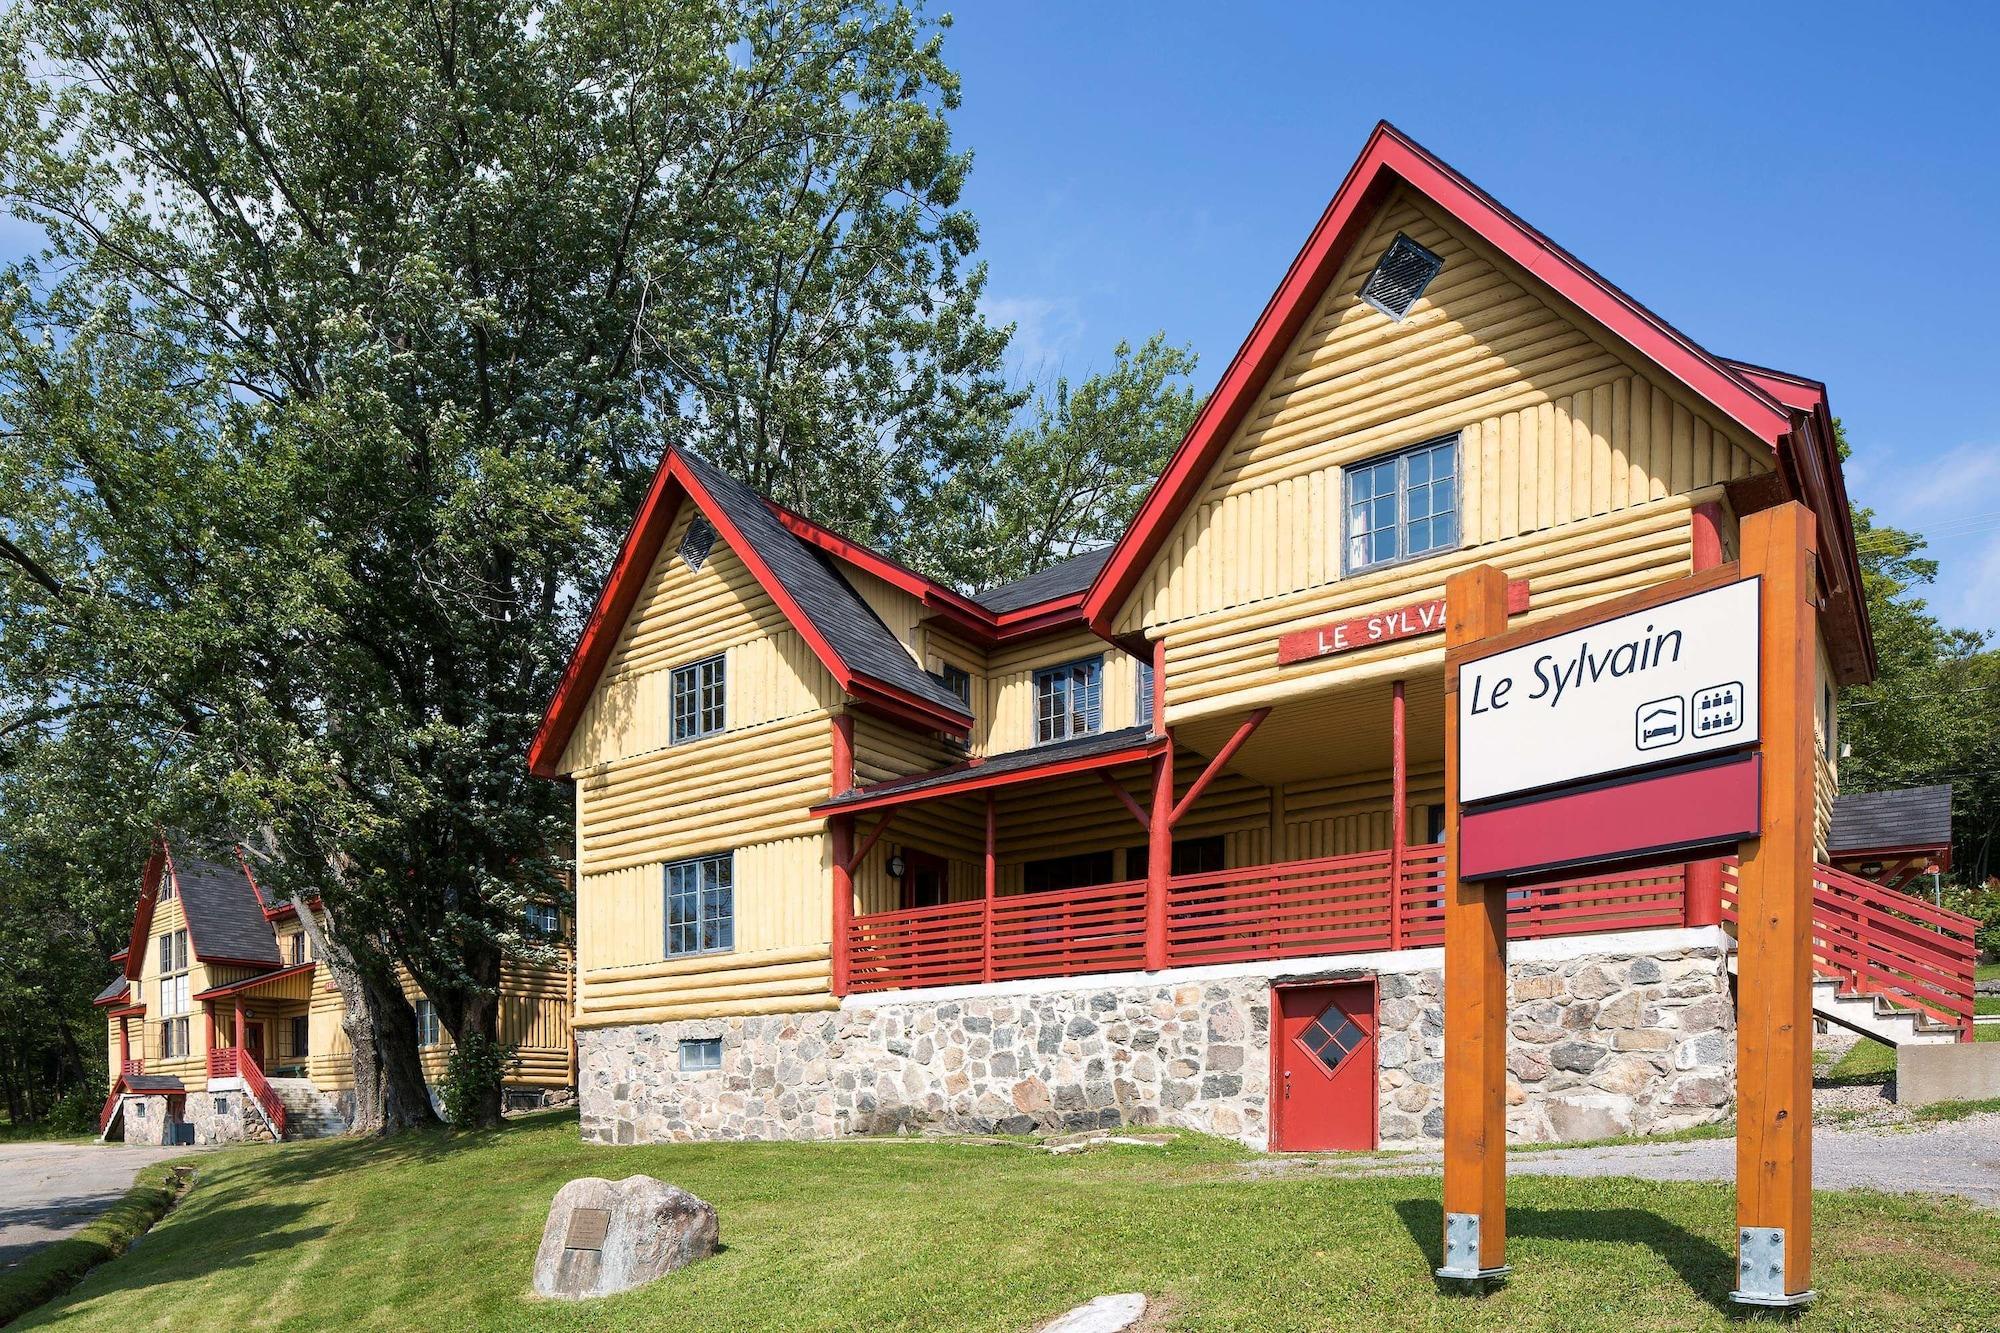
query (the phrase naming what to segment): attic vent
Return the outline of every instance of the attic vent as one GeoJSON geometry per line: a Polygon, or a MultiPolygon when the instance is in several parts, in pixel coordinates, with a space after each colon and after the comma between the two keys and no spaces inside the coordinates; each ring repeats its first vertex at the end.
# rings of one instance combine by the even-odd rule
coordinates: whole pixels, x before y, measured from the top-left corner
{"type": "Polygon", "coordinates": [[[699,570],[705,562],[711,550],[716,534],[715,529],[705,516],[696,515],[692,520],[679,547],[679,554],[691,570],[699,570]]]}
{"type": "Polygon", "coordinates": [[[1399,232],[1359,292],[1361,299],[1400,322],[1442,268],[1443,259],[1399,232]]]}

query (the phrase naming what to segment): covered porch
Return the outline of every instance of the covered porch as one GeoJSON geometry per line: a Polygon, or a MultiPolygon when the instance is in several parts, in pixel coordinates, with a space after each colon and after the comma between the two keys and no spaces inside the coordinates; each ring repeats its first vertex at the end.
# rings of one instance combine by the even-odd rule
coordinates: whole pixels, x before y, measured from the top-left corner
{"type": "MultiPolygon", "coordinates": [[[[1167,729],[1156,714],[1152,724],[850,789],[824,804],[834,850],[834,983],[837,994],[1233,964],[1439,946],[1442,942],[1442,841],[1443,681],[1439,675],[1367,682],[1246,715],[1167,729]]],[[[1524,938],[1720,923],[1721,863],[1639,865],[1618,875],[1524,883],[1509,894],[1509,936],[1524,938]]],[[[836,785],[844,771],[836,730],[836,785]]]]}

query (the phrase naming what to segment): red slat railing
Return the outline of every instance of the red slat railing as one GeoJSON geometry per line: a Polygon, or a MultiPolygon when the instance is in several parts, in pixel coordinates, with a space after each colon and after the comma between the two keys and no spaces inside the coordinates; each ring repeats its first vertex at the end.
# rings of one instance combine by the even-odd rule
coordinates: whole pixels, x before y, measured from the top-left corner
{"type": "Polygon", "coordinates": [[[207,1076],[211,1078],[238,1077],[238,1051],[233,1048],[212,1048],[207,1055],[207,1076]]]}
{"type": "Polygon", "coordinates": [[[116,1111],[121,1095],[119,1089],[114,1087],[107,1097],[101,1112],[99,1126],[100,1135],[104,1133],[116,1111]]]}
{"type": "Polygon", "coordinates": [[[269,1083],[255,1058],[245,1051],[237,1062],[238,1070],[246,1088],[262,1108],[278,1140],[283,1140],[286,1132],[287,1112],[284,1103],[269,1083]]]}
{"type": "MultiPolygon", "coordinates": [[[[1813,890],[1813,949],[1815,970],[1838,980],[1843,994],[1874,996],[1920,1012],[1957,1030],[1960,1041],[1972,1041],[1977,948],[1974,937],[1976,920],[1844,872],[1823,863],[1816,866],[1813,890]]],[[[1732,858],[1724,867],[1723,918],[1732,925],[1738,921],[1736,863],[1732,858]]]]}
{"type": "Polygon", "coordinates": [[[128,1077],[143,1074],[145,1069],[145,1061],[141,1059],[128,1059],[123,1063],[122,1070],[123,1075],[128,1077]]]}
{"type": "MultiPolygon", "coordinates": [[[[1391,886],[1392,856],[1386,850],[1171,877],[1167,890],[1168,965],[1185,966],[1435,946],[1443,942],[1442,846],[1422,845],[1404,849],[1401,883],[1391,886]]],[[[1083,888],[996,897],[991,904],[992,938],[989,956],[984,936],[986,908],[981,900],[855,917],[849,932],[850,990],[864,992],[1032,977],[1056,977],[1139,969],[1144,967],[1145,881],[1130,881],[1083,888]]],[[[1587,877],[1533,883],[1509,893],[1509,936],[1518,939],[1677,926],[1686,920],[1685,867],[1674,865],[1609,878],[1587,877]]]]}

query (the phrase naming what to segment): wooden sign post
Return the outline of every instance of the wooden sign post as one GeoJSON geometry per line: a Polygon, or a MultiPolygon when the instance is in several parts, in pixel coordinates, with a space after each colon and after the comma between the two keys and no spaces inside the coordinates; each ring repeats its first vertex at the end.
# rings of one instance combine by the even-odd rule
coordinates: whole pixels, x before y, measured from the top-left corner
{"type": "Polygon", "coordinates": [[[1760,837],[1740,844],[1738,903],[1737,1135],[1738,1268],[1733,1300],[1750,1305],[1793,1306],[1810,1301],[1812,1111],[1811,912],[1815,841],[1815,647],[1817,643],[1814,520],[1805,506],[1794,502],[1748,515],[1741,522],[1742,573],[1761,577],[1761,686],[1763,769],[1760,837]]]}
{"type": "MultiPolygon", "coordinates": [[[[1465,881],[1460,874],[1457,677],[1448,671],[1445,707],[1445,825],[1447,832],[1444,877],[1444,1261],[1439,1277],[1481,1279],[1504,1276],[1509,1270],[1505,1262],[1506,906],[1504,886],[1488,881],[1465,881]]],[[[1482,566],[1455,575],[1447,582],[1447,648],[1476,642],[1507,630],[1507,579],[1497,568],[1482,566]]]]}
{"type": "Polygon", "coordinates": [[[1794,1306],[1810,1301],[1812,892],[1815,834],[1816,601],[1813,518],[1794,501],[1743,518],[1740,561],[1509,631],[1506,578],[1486,565],[1454,576],[1447,585],[1444,943],[1444,1278],[1479,1281],[1505,1274],[1506,893],[1515,878],[1674,854],[1718,856],[1732,844],[1740,848],[1737,1104],[1738,1284],[1731,1299],[1750,1306],[1794,1306]]]}

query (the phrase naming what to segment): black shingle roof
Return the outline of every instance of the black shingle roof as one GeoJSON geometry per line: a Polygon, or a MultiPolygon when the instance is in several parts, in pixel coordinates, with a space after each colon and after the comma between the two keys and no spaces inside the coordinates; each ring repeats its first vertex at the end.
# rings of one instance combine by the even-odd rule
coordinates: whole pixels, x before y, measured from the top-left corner
{"type": "Polygon", "coordinates": [[[1830,851],[1838,853],[1904,846],[1927,847],[1950,845],[1952,786],[1946,784],[1898,790],[1840,795],[1834,802],[1828,841],[1830,851]]]}
{"type": "Polygon", "coordinates": [[[1086,591],[1113,550],[1107,547],[1075,556],[1032,574],[974,595],[974,600],[989,611],[1002,613],[1056,598],[1086,591]]]}
{"type": "Polygon", "coordinates": [[[241,867],[176,854],[173,861],[176,884],[188,922],[190,946],[196,956],[203,959],[228,959],[279,966],[282,962],[272,926],[264,916],[258,896],[241,867]]]}
{"type": "Polygon", "coordinates": [[[127,1091],[135,1093],[180,1093],[185,1091],[185,1085],[178,1076],[149,1074],[134,1074],[125,1076],[124,1083],[127,1091]]]}
{"type": "Polygon", "coordinates": [[[817,808],[823,810],[887,794],[942,789],[976,779],[982,780],[1063,760],[1073,760],[1114,752],[1146,741],[1151,735],[1149,727],[1137,726],[1101,733],[1074,740],[1041,745],[1029,749],[1006,752],[981,761],[889,779],[836,796],[817,808]]]}
{"type": "Polygon", "coordinates": [[[681,451],[684,462],[810,620],[848,666],[863,675],[916,696],[962,717],[971,717],[964,703],[927,673],[840,574],[828,556],[791,534],[756,492],[691,452],[681,451]]]}
{"type": "Polygon", "coordinates": [[[94,999],[93,1004],[101,1005],[109,1003],[114,1000],[126,998],[129,993],[129,982],[122,972],[107,983],[94,999]]]}

